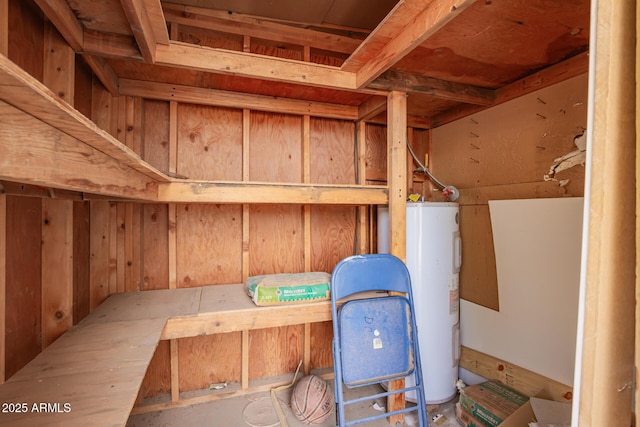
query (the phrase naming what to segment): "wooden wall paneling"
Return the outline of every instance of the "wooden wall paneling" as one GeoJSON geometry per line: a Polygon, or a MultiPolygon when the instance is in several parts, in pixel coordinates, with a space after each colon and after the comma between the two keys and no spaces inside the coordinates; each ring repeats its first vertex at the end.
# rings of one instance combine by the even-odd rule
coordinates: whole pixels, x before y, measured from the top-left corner
{"type": "Polygon", "coordinates": [[[111,233],[110,227],[111,221],[109,201],[90,201],[90,311],[94,309],[110,295],[111,257],[110,249],[111,233]]]}
{"type": "MultiPolygon", "coordinates": [[[[241,351],[242,341],[241,332],[232,332],[232,333],[209,335],[191,338],[183,338],[178,340],[179,349],[178,368],[180,373],[179,380],[180,391],[207,389],[211,383],[228,382],[241,382],[241,360],[238,356],[241,351]]],[[[273,349],[264,349],[268,352],[273,349]]],[[[262,357],[251,359],[256,360],[262,357]]]]}
{"type": "Polygon", "coordinates": [[[90,313],[90,214],[90,202],[86,201],[75,201],[73,204],[73,297],[73,323],[76,324],[90,313]]]}
{"type": "MultiPolygon", "coordinates": [[[[357,149],[356,172],[356,183],[360,185],[366,184],[366,152],[367,148],[366,139],[366,129],[367,125],[363,120],[356,123],[356,132],[357,138],[356,145],[357,149]]],[[[369,206],[359,206],[357,209],[357,226],[356,235],[358,239],[357,250],[359,254],[369,253],[369,245],[370,241],[369,228],[369,206]]]]}
{"type": "MultiPolygon", "coordinates": [[[[311,161],[310,138],[311,117],[305,114],[303,117],[301,133],[302,147],[302,170],[303,174],[302,181],[305,183],[311,183],[311,161]]],[[[304,271],[311,271],[312,258],[311,243],[311,205],[303,205],[303,217],[304,235],[303,239],[304,243],[304,271]]],[[[311,325],[305,322],[304,326],[303,345],[303,374],[309,375],[311,368],[311,325]]],[[[304,50],[304,59],[308,62],[310,52],[307,46],[304,50]]]]}
{"type": "Polygon", "coordinates": [[[159,342],[153,357],[151,360],[141,387],[141,395],[143,398],[152,397],[161,394],[171,393],[171,357],[170,346],[171,340],[163,340],[159,342]]]}
{"type": "Polygon", "coordinates": [[[277,182],[290,182],[297,183],[301,182],[302,172],[302,145],[300,139],[300,131],[302,118],[298,116],[257,112],[251,112],[250,138],[251,142],[250,153],[250,181],[277,182]]]}
{"type": "Polygon", "coordinates": [[[44,28],[43,17],[38,8],[29,2],[13,0],[9,0],[9,9],[8,14],[9,18],[8,45],[8,58],[38,80],[43,82],[43,60],[44,38],[44,28]]]}
{"type": "Polygon", "coordinates": [[[127,243],[131,240],[126,238],[129,231],[127,229],[126,217],[127,203],[115,203],[116,213],[115,245],[116,277],[116,287],[115,292],[120,293],[126,291],[127,261],[127,243]]]}
{"type": "Polygon", "coordinates": [[[250,379],[266,378],[293,372],[295,371],[300,361],[303,360],[304,340],[304,325],[293,325],[267,329],[254,330],[250,331],[250,351],[249,358],[250,362],[249,371],[249,375],[250,379]]]}
{"type": "MultiPolygon", "coordinates": [[[[5,369],[6,357],[6,317],[7,312],[6,289],[7,266],[6,262],[7,252],[7,198],[6,194],[0,194],[0,384],[4,384],[6,377],[5,369]]],[[[5,5],[0,4],[3,8],[5,5]]]]}
{"type": "Polygon", "coordinates": [[[365,125],[366,134],[365,138],[366,142],[366,155],[365,159],[366,167],[365,174],[367,183],[376,184],[387,181],[387,133],[385,126],[370,124],[365,125]]]}
{"type": "Polygon", "coordinates": [[[42,207],[41,198],[13,196],[6,196],[6,297],[5,342],[6,346],[5,365],[5,375],[8,379],[41,352],[42,342],[41,301],[42,303],[41,270],[42,207]]]}
{"type": "Polygon", "coordinates": [[[75,99],[74,93],[75,85],[75,53],[69,46],[56,29],[50,22],[46,22],[44,26],[44,50],[43,83],[59,97],[69,104],[73,106],[75,99]]]}
{"type": "Polygon", "coordinates": [[[90,118],[92,114],[92,87],[94,76],[92,71],[85,61],[77,59],[76,57],[74,71],[74,99],[73,104],[75,109],[85,116],[90,118]]]}
{"type": "Polygon", "coordinates": [[[242,129],[242,110],[187,104],[178,104],[178,159],[177,172],[191,179],[210,180],[223,180],[242,181],[242,129]]]}
{"type": "Polygon", "coordinates": [[[74,265],[73,258],[74,227],[73,220],[73,201],[62,199],[50,199],[44,198],[42,202],[42,301],[41,305],[42,317],[42,349],[46,348],[73,325],[74,278],[73,269],[74,265]]]}
{"type": "Polygon", "coordinates": [[[161,171],[165,173],[169,171],[169,150],[170,128],[170,103],[165,101],[146,100],[146,98],[143,103],[143,146],[142,150],[144,160],[161,171]]]}
{"type": "MultiPolygon", "coordinates": [[[[0,0],[0,54],[8,56],[9,52],[9,0],[0,0]]],[[[2,381],[1,377],[0,381],[2,381]]]]}
{"type": "Polygon", "coordinates": [[[91,98],[92,104],[91,120],[100,128],[108,132],[113,136],[114,134],[112,126],[112,118],[114,108],[113,105],[113,97],[104,87],[99,81],[94,79],[92,86],[92,94],[91,98]]]}
{"type": "Polygon", "coordinates": [[[177,210],[177,248],[176,253],[178,288],[230,283],[240,283],[242,274],[242,209],[241,205],[225,204],[218,205],[202,204],[180,204],[177,210]]]}
{"type": "MultiPolygon", "coordinates": [[[[246,283],[247,278],[249,277],[250,265],[250,204],[242,204],[242,283],[246,283]]],[[[249,181],[250,174],[249,169],[250,135],[250,109],[243,109],[242,114],[242,181],[249,181]]],[[[241,331],[241,388],[245,391],[249,386],[249,369],[250,331],[241,331]]],[[[243,44],[244,51],[248,51],[250,44],[250,38],[245,36],[243,44]]]]}
{"type": "Polygon", "coordinates": [[[143,212],[143,234],[144,238],[143,255],[143,276],[141,290],[165,289],[169,289],[169,212],[168,205],[162,204],[146,204],[142,206],[143,212]]]}
{"type": "MultiPolygon", "coordinates": [[[[118,203],[109,203],[108,223],[109,243],[108,250],[109,256],[108,269],[109,267],[108,277],[108,292],[107,296],[118,292],[118,286],[122,286],[119,282],[119,272],[118,259],[119,255],[118,236],[120,227],[119,226],[118,216],[119,208],[118,203]]],[[[122,269],[120,266],[120,272],[122,269]]]]}

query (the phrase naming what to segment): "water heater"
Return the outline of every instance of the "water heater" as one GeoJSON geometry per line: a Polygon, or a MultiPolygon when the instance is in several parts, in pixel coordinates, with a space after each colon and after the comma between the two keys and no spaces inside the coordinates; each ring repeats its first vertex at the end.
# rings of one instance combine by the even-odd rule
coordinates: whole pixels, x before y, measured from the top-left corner
{"type": "MultiPolygon", "coordinates": [[[[459,227],[459,210],[458,203],[422,202],[420,203],[407,203],[406,214],[406,263],[411,277],[425,391],[425,399],[428,404],[436,404],[451,400],[458,393],[455,384],[458,378],[458,368],[460,355],[459,300],[459,273],[462,261],[459,227]]],[[[387,254],[389,233],[388,218],[388,208],[382,206],[378,211],[378,252],[387,254]]],[[[415,394],[407,393],[407,399],[415,401],[415,394]]],[[[412,385],[412,377],[407,377],[407,384],[412,385]]]]}

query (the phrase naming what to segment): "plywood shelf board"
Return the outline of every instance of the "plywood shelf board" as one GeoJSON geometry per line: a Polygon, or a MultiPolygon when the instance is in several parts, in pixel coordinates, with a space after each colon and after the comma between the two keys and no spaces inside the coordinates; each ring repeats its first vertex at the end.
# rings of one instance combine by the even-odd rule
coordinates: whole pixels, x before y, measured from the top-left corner
{"type": "Polygon", "coordinates": [[[4,55],[0,55],[0,99],[75,138],[123,163],[135,170],[144,174],[154,181],[161,182],[167,182],[172,179],[145,162],[132,150],[121,143],[71,106],[62,100],[36,79],[23,70],[4,55]]]}

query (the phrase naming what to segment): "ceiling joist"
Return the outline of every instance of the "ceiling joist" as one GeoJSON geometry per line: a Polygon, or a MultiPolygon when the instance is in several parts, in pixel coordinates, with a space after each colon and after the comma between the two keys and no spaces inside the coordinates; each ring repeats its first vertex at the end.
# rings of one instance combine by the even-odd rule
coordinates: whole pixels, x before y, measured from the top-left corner
{"type": "Polygon", "coordinates": [[[342,70],[357,72],[357,88],[364,87],[396,63],[461,12],[477,0],[401,0],[394,8],[349,58],[343,63],[342,70]]]}
{"type": "Polygon", "coordinates": [[[351,54],[360,44],[361,40],[330,33],[307,29],[290,25],[281,24],[239,14],[194,7],[175,5],[166,3],[162,5],[167,22],[226,33],[253,37],[283,43],[298,45],[346,54],[351,54]]]}

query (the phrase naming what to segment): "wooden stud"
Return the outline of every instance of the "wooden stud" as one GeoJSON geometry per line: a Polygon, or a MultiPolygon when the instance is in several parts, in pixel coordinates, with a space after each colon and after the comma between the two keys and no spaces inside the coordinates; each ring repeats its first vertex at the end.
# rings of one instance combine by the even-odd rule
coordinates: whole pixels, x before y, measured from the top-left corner
{"type": "Polygon", "coordinates": [[[171,370],[171,402],[177,402],[180,397],[179,395],[180,391],[179,374],[178,345],[178,339],[170,339],[170,354],[171,362],[170,360],[171,370]]]}
{"type": "Polygon", "coordinates": [[[118,292],[119,280],[119,273],[122,269],[122,267],[118,268],[119,252],[118,242],[119,228],[118,214],[119,210],[118,203],[110,203],[109,206],[108,230],[110,238],[109,239],[109,265],[108,263],[109,273],[108,292],[107,296],[118,292]]]}
{"type": "Polygon", "coordinates": [[[586,240],[585,267],[583,283],[584,306],[580,308],[584,314],[584,328],[579,365],[578,417],[572,421],[579,426],[630,425],[632,420],[633,400],[636,368],[634,363],[635,313],[637,250],[634,238],[637,230],[636,209],[636,191],[633,186],[636,176],[636,128],[637,114],[634,96],[637,61],[633,47],[636,40],[636,2],[632,0],[615,2],[597,2],[596,16],[591,25],[597,27],[594,47],[593,92],[589,102],[593,109],[587,125],[591,134],[590,182],[586,240]]]}
{"type": "Polygon", "coordinates": [[[47,347],[73,325],[73,201],[60,199],[42,199],[42,285],[42,349],[47,347]]]}
{"type": "Polygon", "coordinates": [[[249,389],[249,361],[250,331],[246,330],[241,331],[242,336],[241,351],[241,386],[243,390],[249,389]]]}
{"type": "MultiPolygon", "coordinates": [[[[363,120],[356,123],[357,141],[357,157],[358,170],[357,185],[366,185],[366,124],[363,120]]],[[[368,206],[364,205],[358,207],[358,221],[357,225],[358,229],[357,233],[359,237],[358,250],[360,254],[371,253],[368,242],[373,240],[369,238],[368,213],[368,206]]]]}
{"type": "MultiPolygon", "coordinates": [[[[406,158],[407,154],[406,141],[407,136],[406,115],[406,93],[391,91],[388,98],[387,141],[388,156],[387,163],[387,177],[389,192],[389,253],[396,256],[404,261],[406,256],[406,217],[406,158]]],[[[401,393],[389,396],[387,402],[388,411],[395,411],[405,407],[405,395],[401,393]]],[[[389,390],[396,390],[404,387],[404,379],[391,381],[389,385],[389,390]]],[[[404,418],[402,414],[389,417],[390,423],[402,422],[404,418]]]]}
{"type": "MultiPolygon", "coordinates": [[[[243,283],[246,281],[250,274],[250,254],[249,250],[250,246],[250,205],[246,203],[243,204],[242,247],[242,277],[243,283]]],[[[249,162],[250,138],[250,109],[243,109],[243,120],[242,124],[243,128],[242,135],[243,140],[242,145],[243,154],[242,155],[242,178],[246,183],[250,178],[249,162]]]]}
{"type": "MultiPolygon", "coordinates": [[[[175,203],[169,203],[168,208],[168,231],[169,235],[168,240],[169,264],[169,289],[177,289],[177,207],[175,203]]],[[[169,171],[172,175],[177,173],[177,160],[178,128],[178,103],[172,100],[169,105],[170,106],[169,119],[169,171]]],[[[177,342],[176,344],[176,354],[177,352],[177,342]]]]}

